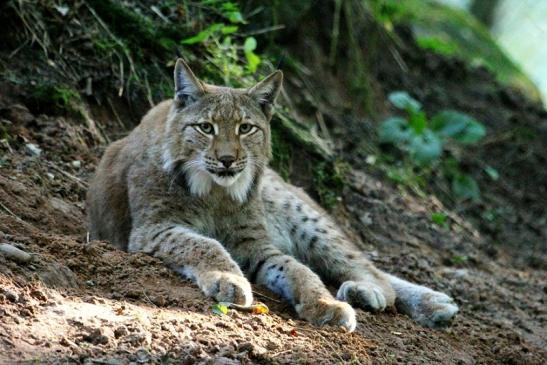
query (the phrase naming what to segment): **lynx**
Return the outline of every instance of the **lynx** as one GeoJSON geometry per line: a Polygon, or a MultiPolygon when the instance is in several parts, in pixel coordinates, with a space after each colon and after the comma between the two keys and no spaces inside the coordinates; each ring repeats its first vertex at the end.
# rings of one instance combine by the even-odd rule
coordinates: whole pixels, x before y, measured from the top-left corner
{"type": "Polygon", "coordinates": [[[176,271],[195,282],[205,295],[219,301],[249,305],[254,301],[250,282],[265,286],[291,303],[300,317],[317,325],[331,324],[352,331],[357,327],[354,307],[380,312],[393,305],[423,325],[432,327],[447,323],[459,309],[448,295],[403,280],[378,270],[344,234],[323,209],[301,190],[283,181],[267,164],[271,156],[270,125],[273,104],[280,91],[283,75],[279,70],[247,90],[209,85],[199,80],[183,60],[178,59],[174,71],[175,97],[152,108],[128,136],[111,144],[102,158],[88,192],[88,205],[91,238],[104,240],[131,252],[141,251],[159,258],[176,271]],[[339,288],[334,297],[321,280],[336,284],[339,288]]]}

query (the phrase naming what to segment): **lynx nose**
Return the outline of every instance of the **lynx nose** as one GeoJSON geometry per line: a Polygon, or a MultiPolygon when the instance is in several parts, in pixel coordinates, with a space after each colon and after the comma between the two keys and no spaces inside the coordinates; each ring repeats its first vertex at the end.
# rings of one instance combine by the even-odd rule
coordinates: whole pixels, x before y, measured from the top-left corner
{"type": "Polygon", "coordinates": [[[219,157],[219,161],[222,163],[225,168],[229,168],[235,160],[235,157],[228,155],[223,156],[219,157]]]}

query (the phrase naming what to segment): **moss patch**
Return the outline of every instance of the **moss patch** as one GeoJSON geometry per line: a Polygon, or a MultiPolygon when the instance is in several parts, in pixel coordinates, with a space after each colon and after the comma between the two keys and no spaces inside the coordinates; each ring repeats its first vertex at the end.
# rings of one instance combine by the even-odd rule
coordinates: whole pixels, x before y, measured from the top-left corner
{"type": "Polygon", "coordinates": [[[341,160],[335,160],[333,161],[323,161],[318,163],[313,169],[314,187],[322,205],[328,209],[332,208],[337,204],[343,188],[346,183],[346,176],[350,168],[349,164],[341,160]]]}

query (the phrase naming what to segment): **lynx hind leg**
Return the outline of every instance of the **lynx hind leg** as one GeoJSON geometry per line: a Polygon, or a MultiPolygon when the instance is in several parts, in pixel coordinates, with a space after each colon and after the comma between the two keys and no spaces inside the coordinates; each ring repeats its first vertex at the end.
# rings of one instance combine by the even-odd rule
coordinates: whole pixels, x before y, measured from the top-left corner
{"type": "Polygon", "coordinates": [[[447,325],[457,313],[459,309],[452,298],[443,293],[435,291],[426,287],[411,283],[391,275],[389,275],[390,282],[395,290],[397,296],[396,301],[396,306],[398,310],[406,314],[419,323],[424,326],[433,328],[447,325]]]}
{"type": "Polygon", "coordinates": [[[279,178],[270,174],[270,182],[263,191],[264,198],[271,226],[284,227],[279,231],[285,231],[288,237],[286,241],[291,243],[291,247],[287,250],[293,253],[298,259],[320,275],[323,280],[341,285],[337,295],[337,299],[366,310],[380,311],[394,304],[395,294],[386,275],[377,269],[349,239],[323,209],[316,204],[304,191],[283,183],[279,178]]]}

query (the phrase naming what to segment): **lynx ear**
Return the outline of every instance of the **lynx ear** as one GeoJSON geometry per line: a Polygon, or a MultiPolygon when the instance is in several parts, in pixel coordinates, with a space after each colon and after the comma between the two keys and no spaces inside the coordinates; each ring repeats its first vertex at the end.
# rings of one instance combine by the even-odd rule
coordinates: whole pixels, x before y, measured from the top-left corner
{"type": "Polygon", "coordinates": [[[175,102],[180,106],[185,106],[195,101],[204,94],[204,90],[203,86],[183,59],[179,58],[176,62],[174,74],[175,92],[175,102]]]}
{"type": "Polygon", "coordinates": [[[274,103],[281,89],[283,78],[283,73],[278,70],[271,74],[251,88],[249,89],[248,94],[255,98],[259,102],[264,113],[268,119],[271,118],[271,110],[274,103]]]}

